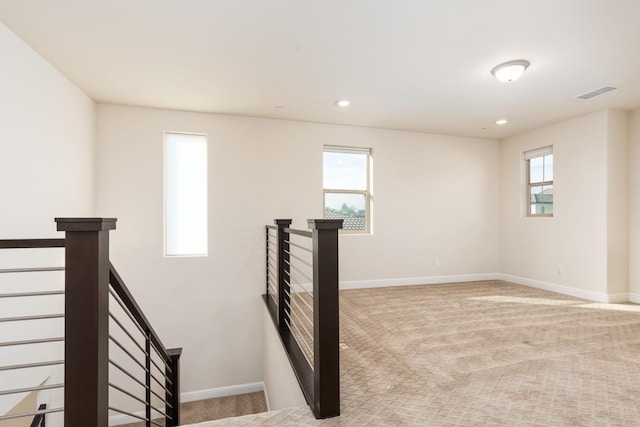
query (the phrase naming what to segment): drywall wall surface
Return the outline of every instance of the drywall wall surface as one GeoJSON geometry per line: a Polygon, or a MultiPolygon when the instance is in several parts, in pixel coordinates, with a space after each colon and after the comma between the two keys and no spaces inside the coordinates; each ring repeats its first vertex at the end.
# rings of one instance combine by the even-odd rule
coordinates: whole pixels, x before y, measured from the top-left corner
{"type": "Polygon", "coordinates": [[[263,304],[263,336],[264,358],[263,363],[265,395],[269,410],[277,410],[291,407],[302,406],[308,406],[305,398],[292,367],[275,325],[265,304],[263,304]]]}
{"type": "Polygon", "coordinates": [[[640,108],[630,113],[628,130],[629,134],[629,160],[628,164],[629,172],[629,251],[629,296],[631,301],[640,302],[640,108]]]}
{"type": "Polygon", "coordinates": [[[607,161],[607,262],[607,292],[611,295],[620,295],[615,299],[625,301],[628,290],[628,268],[629,264],[628,241],[628,202],[629,194],[628,157],[629,153],[628,132],[628,112],[610,109],[607,113],[607,142],[608,146],[607,161]]]}
{"type": "Polygon", "coordinates": [[[0,181],[2,185],[2,208],[0,212],[0,238],[57,236],[54,217],[92,215],[94,204],[94,162],[95,106],[93,101],[89,98],[3,25],[0,23],[0,49],[6,59],[0,68],[0,125],[4,136],[0,145],[0,181]]]}
{"type": "Polygon", "coordinates": [[[341,281],[368,280],[469,273],[496,273],[498,266],[499,146],[494,141],[365,128],[106,105],[98,105],[97,206],[99,215],[118,217],[117,229],[111,233],[112,259],[167,346],[183,346],[183,392],[262,381],[262,338],[260,296],[264,291],[265,263],[264,226],[279,218],[292,218],[294,228],[307,229],[306,218],[322,218],[322,144],[372,148],[373,158],[373,235],[340,235],[341,281]],[[208,135],[209,252],[207,257],[169,258],[163,256],[163,131],[203,133],[208,135]]]}
{"type": "Polygon", "coordinates": [[[608,157],[607,132],[608,112],[601,111],[562,122],[501,141],[500,212],[500,233],[501,273],[603,295],[607,293],[607,179],[608,157]],[[527,217],[525,207],[526,199],[525,164],[522,152],[553,145],[554,161],[554,217],[527,217]]]}
{"type": "MultiPolygon", "coordinates": [[[[1,23],[0,23],[0,49],[3,59],[0,68],[0,127],[2,134],[0,145],[0,239],[25,238],[65,237],[56,231],[55,217],[80,217],[94,215],[94,177],[95,103],[1,23]]],[[[0,269],[22,267],[47,267],[63,265],[64,253],[61,249],[48,250],[0,250],[0,269]]],[[[64,289],[62,272],[33,274],[3,274],[0,281],[3,293],[64,289]]],[[[64,332],[63,322],[55,320],[5,323],[0,330],[1,341],[16,341],[36,338],[61,336],[64,332]]],[[[61,343],[5,347],[0,352],[1,365],[8,365],[58,359],[64,356],[64,347],[61,343]]],[[[5,299],[0,306],[3,317],[61,312],[64,306],[62,296],[5,299]]],[[[35,387],[50,375],[56,383],[62,380],[62,366],[15,371],[4,371],[0,377],[1,389],[35,387]]],[[[4,413],[24,395],[0,396],[0,415],[4,413]]],[[[51,398],[46,402],[51,408],[62,405],[62,389],[51,391],[51,398]]],[[[50,415],[47,421],[48,425],[61,425],[61,415],[50,415]]]]}

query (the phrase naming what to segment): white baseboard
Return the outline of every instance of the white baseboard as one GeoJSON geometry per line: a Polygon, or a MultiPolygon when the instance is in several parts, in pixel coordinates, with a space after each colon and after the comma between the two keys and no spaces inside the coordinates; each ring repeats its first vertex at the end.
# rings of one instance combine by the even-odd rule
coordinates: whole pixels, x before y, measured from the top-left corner
{"type": "Polygon", "coordinates": [[[630,300],[630,294],[626,293],[618,293],[614,294],[608,294],[608,303],[622,303],[629,302],[630,300]]]}
{"type": "Polygon", "coordinates": [[[609,294],[585,290],[542,281],[535,280],[507,274],[499,274],[499,279],[510,282],[523,285],[571,296],[598,302],[603,303],[614,303],[627,302],[631,296],[625,293],[609,294]]]}
{"type": "Polygon", "coordinates": [[[415,277],[392,279],[384,279],[353,281],[342,281],[339,286],[341,290],[354,289],[377,288],[383,287],[402,286],[428,285],[433,284],[453,283],[492,280],[499,280],[499,273],[481,273],[479,274],[467,274],[455,275],[435,276],[415,277]]]}
{"type": "Polygon", "coordinates": [[[269,398],[268,391],[267,387],[265,386],[263,391],[265,396],[266,405],[267,409],[267,412],[270,412],[271,410],[270,406],[270,402],[269,398]]]}
{"type": "Polygon", "coordinates": [[[255,382],[251,383],[229,386],[181,393],[181,402],[189,402],[236,395],[251,393],[255,392],[264,391],[264,382],[255,382]]]}
{"type": "Polygon", "coordinates": [[[628,297],[629,302],[636,303],[640,304],[640,294],[634,293],[630,293],[629,292],[628,297]]]}
{"type": "Polygon", "coordinates": [[[340,290],[374,288],[398,286],[408,286],[466,282],[493,280],[501,280],[567,295],[603,303],[620,303],[629,301],[640,303],[640,294],[632,294],[622,293],[610,294],[595,292],[527,278],[501,273],[481,273],[477,274],[471,274],[417,277],[390,279],[364,280],[360,281],[346,281],[340,282],[340,290]]]}
{"type": "MultiPolygon", "coordinates": [[[[251,383],[229,386],[180,393],[181,401],[182,403],[237,395],[250,393],[264,391],[264,382],[254,382],[256,383],[251,383]]],[[[139,422],[140,420],[134,417],[123,415],[115,415],[109,417],[109,426],[114,426],[131,423],[139,422]]],[[[145,412],[141,411],[140,412],[136,412],[133,414],[143,417],[145,412]]]]}

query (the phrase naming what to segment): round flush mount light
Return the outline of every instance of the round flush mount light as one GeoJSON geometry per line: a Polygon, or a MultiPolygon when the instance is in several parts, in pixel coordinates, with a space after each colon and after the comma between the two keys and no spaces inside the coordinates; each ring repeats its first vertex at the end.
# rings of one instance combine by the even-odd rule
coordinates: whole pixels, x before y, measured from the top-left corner
{"type": "Polygon", "coordinates": [[[507,119],[499,119],[494,122],[498,125],[503,125],[508,123],[507,119]]]}
{"type": "Polygon", "coordinates": [[[342,99],[335,102],[335,104],[336,106],[344,108],[350,105],[350,101],[346,99],[342,99]]]}
{"type": "Polygon", "coordinates": [[[530,63],[526,60],[515,60],[500,64],[493,68],[491,72],[496,78],[498,80],[502,82],[510,82],[516,80],[521,77],[525,70],[529,67],[530,63]]]}

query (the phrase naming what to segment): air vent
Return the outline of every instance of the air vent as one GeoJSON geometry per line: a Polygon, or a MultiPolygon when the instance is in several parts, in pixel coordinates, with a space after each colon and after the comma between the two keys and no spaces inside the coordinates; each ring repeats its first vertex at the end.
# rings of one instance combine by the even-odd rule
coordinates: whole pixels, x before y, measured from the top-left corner
{"type": "Polygon", "coordinates": [[[608,86],[607,86],[582,95],[577,97],[577,98],[586,100],[603,94],[617,89],[616,87],[608,86]]]}

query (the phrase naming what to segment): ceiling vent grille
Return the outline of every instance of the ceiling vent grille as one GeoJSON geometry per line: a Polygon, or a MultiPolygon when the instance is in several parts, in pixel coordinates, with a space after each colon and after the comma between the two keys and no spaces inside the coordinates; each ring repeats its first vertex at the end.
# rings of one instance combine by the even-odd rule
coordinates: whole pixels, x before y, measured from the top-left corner
{"type": "Polygon", "coordinates": [[[579,96],[577,98],[586,100],[603,94],[617,89],[616,87],[608,86],[601,88],[579,96]]]}

